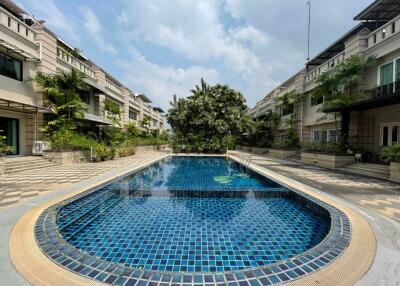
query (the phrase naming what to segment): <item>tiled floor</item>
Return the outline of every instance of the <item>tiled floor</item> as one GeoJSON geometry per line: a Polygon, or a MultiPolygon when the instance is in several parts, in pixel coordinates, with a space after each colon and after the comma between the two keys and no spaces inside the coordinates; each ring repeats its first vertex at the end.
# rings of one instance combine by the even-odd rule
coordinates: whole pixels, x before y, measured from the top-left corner
{"type": "Polygon", "coordinates": [[[73,165],[59,166],[47,168],[43,168],[20,172],[13,174],[0,176],[0,207],[4,207],[14,205],[25,199],[41,195],[51,191],[58,190],[87,179],[93,178],[112,170],[117,171],[124,168],[135,165],[140,161],[158,157],[166,153],[149,151],[143,152],[134,156],[116,159],[111,161],[96,163],[85,163],[73,165]]]}
{"type": "Polygon", "coordinates": [[[277,159],[265,156],[260,156],[254,155],[252,162],[261,166],[265,167],[328,193],[347,199],[364,207],[375,210],[381,214],[400,222],[400,184],[393,183],[385,180],[376,179],[359,175],[341,172],[309,165],[277,159]]]}

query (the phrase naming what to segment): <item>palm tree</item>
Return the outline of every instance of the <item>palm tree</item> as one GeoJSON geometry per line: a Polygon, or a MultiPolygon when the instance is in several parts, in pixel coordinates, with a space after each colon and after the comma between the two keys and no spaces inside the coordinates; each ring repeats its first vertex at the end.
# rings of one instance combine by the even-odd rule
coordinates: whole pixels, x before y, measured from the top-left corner
{"type": "Polygon", "coordinates": [[[45,102],[50,110],[58,116],[53,124],[65,122],[72,124],[74,119],[83,117],[83,113],[87,110],[87,106],[81,99],[80,95],[89,91],[89,87],[84,80],[85,76],[84,73],[72,68],[71,72],[67,72],[61,69],[57,74],[45,74],[40,72],[36,73],[35,82],[42,87],[45,98],[45,102]]]}
{"type": "MultiPolygon", "coordinates": [[[[327,113],[333,113],[335,118],[335,126],[337,119],[337,109],[345,107],[359,100],[360,94],[356,88],[360,80],[365,73],[366,69],[372,66],[376,61],[376,57],[369,57],[365,60],[361,57],[356,55],[355,54],[338,65],[333,69],[324,73],[317,78],[316,83],[317,85],[313,92],[313,96],[317,98],[324,97],[324,101],[320,111],[327,113]]],[[[349,146],[350,113],[350,112],[346,110],[340,111],[341,117],[341,143],[343,151],[347,150],[349,146]]]]}

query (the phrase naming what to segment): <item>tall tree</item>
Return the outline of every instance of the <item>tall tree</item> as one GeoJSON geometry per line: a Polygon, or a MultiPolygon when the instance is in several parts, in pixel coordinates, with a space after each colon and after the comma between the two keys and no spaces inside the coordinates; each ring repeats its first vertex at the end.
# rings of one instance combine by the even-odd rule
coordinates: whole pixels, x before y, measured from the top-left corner
{"type": "Polygon", "coordinates": [[[357,101],[361,95],[358,88],[358,84],[360,80],[365,73],[366,69],[372,66],[376,61],[376,57],[368,57],[365,61],[362,57],[354,55],[348,58],[338,65],[333,69],[322,74],[317,78],[316,83],[317,85],[313,93],[314,98],[323,98],[324,100],[320,111],[327,113],[333,113],[336,123],[338,112],[335,110],[342,109],[340,112],[341,118],[341,143],[343,151],[347,150],[349,146],[350,116],[350,111],[343,108],[357,101]]]}
{"type": "Polygon", "coordinates": [[[171,105],[172,106],[167,115],[167,119],[174,133],[174,141],[176,145],[184,145],[191,151],[213,151],[217,152],[225,150],[228,137],[241,135],[244,132],[251,126],[251,119],[247,113],[247,108],[243,95],[239,92],[226,85],[222,85],[218,84],[213,86],[208,85],[202,78],[200,85],[191,90],[191,95],[185,99],[183,98],[178,99],[175,95],[171,105]]]}

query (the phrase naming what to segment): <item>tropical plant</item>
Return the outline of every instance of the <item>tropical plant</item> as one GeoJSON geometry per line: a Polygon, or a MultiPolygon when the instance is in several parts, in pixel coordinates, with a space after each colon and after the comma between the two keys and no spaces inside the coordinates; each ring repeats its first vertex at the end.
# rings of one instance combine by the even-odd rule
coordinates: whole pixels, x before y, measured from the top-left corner
{"type": "MultiPolygon", "coordinates": [[[[345,60],[334,68],[320,75],[316,80],[317,85],[313,92],[312,96],[317,99],[323,97],[324,101],[319,111],[327,113],[333,113],[335,121],[336,131],[338,132],[337,120],[338,114],[337,110],[347,106],[355,102],[360,98],[361,94],[358,89],[358,83],[359,81],[365,73],[366,69],[372,66],[376,61],[376,57],[369,57],[365,60],[359,56],[353,55],[345,60]]],[[[342,109],[340,112],[341,118],[341,139],[342,151],[347,151],[349,144],[350,112],[342,109]]]]}
{"type": "Polygon", "coordinates": [[[87,109],[86,104],[81,100],[80,95],[88,91],[88,86],[84,80],[85,75],[81,72],[73,68],[70,73],[62,70],[61,70],[56,74],[46,74],[39,72],[36,74],[35,81],[42,89],[45,96],[45,102],[47,106],[54,114],[51,120],[49,120],[43,131],[49,133],[60,128],[58,127],[68,126],[72,128],[75,124],[75,120],[82,118],[84,113],[87,109]]]}
{"type": "Polygon", "coordinates": [[[175,95],[171,105],[172,106],[167,115],[167,119],[172,128],[173,133],[173,147],[192,152],[222,152],[226,150],[227,146],[227,138],[241,136],[245,132],[252,128],[252,120],[247,113],[247,108],[243,95],[239,92],[226,85],[217,84],[213,86],[208,85],[202,78],[200,85],[191,90],[191,95],[185,99],[182,98],[178,99],[175,95]]]}
{"type": "Polygon", "coordinates": [[[6,136],[1,135],[2,132],[3,134],[3,130],[0,130],[0,157],[5,155],[14,151],[14,147],[10,146],[4,142],[7,140],[6,136]]]}
{"type": "Polygon", "coordinates": [[[384,159],[391,162],[400,162],[400,144],[394,144],[396,145],[389,146],[382,149],[381,154],[384,159]]]}
{"type": "Polygon", "coordinates": [[[140,131],[133,122],[129,122],[126,127],[125,130],[127,137],[127,138],[132,139],[138,137],[140,135],[140,131]]]}
{"type": "Polygon", "coordinates": [[[104,109],[107,113],[107,119],[111,120],[112,121],[114,125],[119,125],[121,120],[121,114],[122,112],[120,106],[112,100],[106,99],[104,102],[104,109]]]}
{"type": "Polygon", "coordinates": [[[146,114],[141,122],[141,127],[145,129],[148,134],[150,133],[151,121],[151,117],[147,115],[146,114]]]}
{"type": "Polygon", "coordinates": [[[336,142],[314,142],[312,143],[303,145],[302,148],[303,150],[308,151],[320,153],[329,153],[334,154],[341,153],[341,144],[336,142]]]}

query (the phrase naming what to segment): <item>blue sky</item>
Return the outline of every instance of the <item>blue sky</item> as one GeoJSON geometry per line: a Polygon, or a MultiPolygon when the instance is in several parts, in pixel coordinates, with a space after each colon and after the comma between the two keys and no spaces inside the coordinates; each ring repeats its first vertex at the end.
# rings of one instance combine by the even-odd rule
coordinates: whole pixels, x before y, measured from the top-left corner
{"type": "MultiPolygon", "coordinates": [[[[306,0],[115,0],[111,1],[103,0],[16,0],[19,4],[38,19],[44,19],[48,27],[73,46],[82,49],[84,54],[124,83],[136,93],[145,93],[154,101],[153,105],[168,109],[170,100],[173,94],[183,97],[188,95],[191,88],[203,77],[210,83],[221,82],[239,90],[244,94],[251,107],[273,88],[303,67],[306,56],[306,35],[307,19],[306,0]]],[[[315,55],[356,24],[351,18],[372,2],[372,0],[312,0],[311,56],[315,55]]]]}

